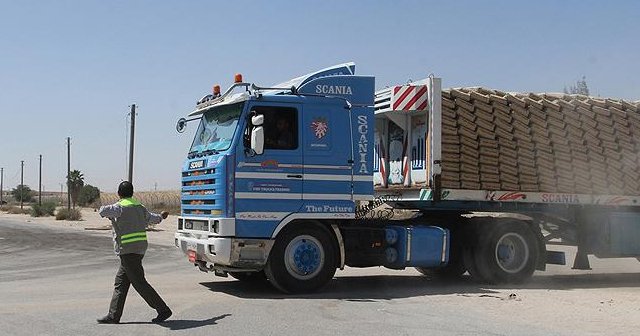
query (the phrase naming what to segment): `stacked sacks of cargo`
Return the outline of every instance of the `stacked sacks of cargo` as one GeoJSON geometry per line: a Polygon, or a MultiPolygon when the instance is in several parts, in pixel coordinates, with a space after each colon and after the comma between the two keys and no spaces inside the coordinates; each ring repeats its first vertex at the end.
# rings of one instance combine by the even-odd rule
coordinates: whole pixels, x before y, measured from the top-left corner
{"type": "Polygon", "coordinates": [[[460,189],[600,194],[637,195],[639,191],[638,152],[640,148],[640,117],[638,104],[620,100],[600,99],[577,95],[537,94],[514,94],[480,88],[463,88],[442,91],[442,187],[460,189]]]}
{"type": "Polygon", "coordinates": [[[441,140],[442,144],[441,163],[441,179],[443,187],[456,189],[460,188],[460,171],[461,151],[462,149],[458,132],[457,113],[456,106],[449,91],[442,91],[442,116],[441,123],[442,133],[441,140]]]}

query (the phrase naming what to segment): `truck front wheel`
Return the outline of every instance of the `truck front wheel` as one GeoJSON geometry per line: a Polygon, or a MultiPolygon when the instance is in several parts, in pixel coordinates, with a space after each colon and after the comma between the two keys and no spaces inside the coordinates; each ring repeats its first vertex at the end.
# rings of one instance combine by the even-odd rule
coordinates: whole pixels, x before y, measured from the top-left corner
{"type": "Polygon", "coordinates": [[[535,270],[537,261],[540,253],[538,247],[536,236],[527,223],[513,220],[511,221],[500,221],[494,223],[494,227],[482,233],[475,251],[473,258],[475,262],[475,270],[481,278],[492,283],[519,283],[529,279],[535,270]]]}
{"type": "Polygon", "coordinates": [[[302,293],[315,291],[328,283],[333,277],[336,271],[335,253],[332,237],[326,229],[313,225],[301,225],[301,227],[285,231],[278,236],[271,251],[265,270],[267,277],[274,287],[286,293],[302,293]]]}

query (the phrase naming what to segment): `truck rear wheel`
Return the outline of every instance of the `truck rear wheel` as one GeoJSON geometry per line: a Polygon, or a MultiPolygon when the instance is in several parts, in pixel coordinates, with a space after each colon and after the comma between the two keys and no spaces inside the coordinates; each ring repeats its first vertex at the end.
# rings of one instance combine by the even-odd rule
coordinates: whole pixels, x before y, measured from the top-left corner
{"type": "Polygon", "coordinates": [[[336,256],[333,242],[333,238],[327,230],[322,227],[314,225],[302,225],[298,228],[293,228],[282,233],[278,236],[270,254],[265,270],[267,277],[274,287],[286,293],[302,293],[315,291],[327,284],[333,277],[336,271],[336,256]]]}
{"type": "Polygon", "coordinates": [[[493,227],[481,234],[472,257],[476,274],[480,279],[493,283],[520,283],[530,278],[535,270],[538,258],[540,253],[537,242],[537,238],[532,229],[525,222],[513,220],[495,222],[493,227]]]}
{"type": "Polygon", "coordinates": [[[481,230],[478,228],[487,223],[482,220],[475,219],[463,227],[464,229],[460,238],[462,245],[459,250],[463,266],[475,281],[482,282],[487,281],[479,271],[476,263],[475,256],[478,252],[479,237],[481,230]]]}

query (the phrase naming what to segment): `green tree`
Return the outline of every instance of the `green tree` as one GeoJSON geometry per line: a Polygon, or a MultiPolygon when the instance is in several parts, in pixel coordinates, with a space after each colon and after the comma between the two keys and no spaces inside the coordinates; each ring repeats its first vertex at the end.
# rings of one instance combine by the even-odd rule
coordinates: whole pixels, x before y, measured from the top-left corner
{"type": "Polygon", "coordinates": [[[563,90],[565,94],[577,94],[582,95],[589,96],[590,92],[586,81],[586,77],[584,76],[583,75],[581,79],[577,81],[575,85],[571,85],[568,89],[566,86],[563,90]]]}
{"type": "Polygon", "coordinates": [[[78,204],[81,206],[86,206],[91,204],[100,198],[100,190],[96,187],[88,184],[83,186],[80,192],[78,199],[78,204]]]}
{"type": "Polygon", "coordinates": [[[32,199],[33,195],[32,191],[29,186],[25,185],[18,185],[16,188],[12,189],[11,193],[14,198],[16,201],[20,201],[22,199],[23,202],[30,202],[32,199]]]}
{"type": "Polygon", "coordinates": [[[72,170],[67,177],[68,179],[68,191],[70,194],[74,209],[81,191],[84,185],[84,177],[82,173],[78,170],[72,170]]]}

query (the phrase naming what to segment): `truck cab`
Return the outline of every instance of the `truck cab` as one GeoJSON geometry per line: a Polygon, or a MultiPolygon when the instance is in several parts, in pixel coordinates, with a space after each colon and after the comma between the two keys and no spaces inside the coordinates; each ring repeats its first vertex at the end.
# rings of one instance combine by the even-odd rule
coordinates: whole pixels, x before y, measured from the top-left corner
{"type": "MultiPolygon", "coordinates": [[[[326,220],[355,218],[356,201],[373,199],[373,107],[374,77],[355,76],[355,64],[348,63],[325,69],[267,88],[243,82],[241,78],[223,94],[215,92],[202,98],[188,117],[199,122],[193,142],[182,168],[181,209],[175,243],[200,270],[239,277],[261,272],[265,267],[277,236],[288,232],[302,220],[326,220]]],[[[298,280],[313,279],[317,272],[333,273],[343,257],[325,251],[323,245],[333,245],[340,230],[323,225],[316,230],[321,233],[301,235],[297,242],[287,245],[288,251],[297,261],[285,265],[298,280]]],[[[183,119],[178,123],[181,129],[187,120],[183,119]]]]}

